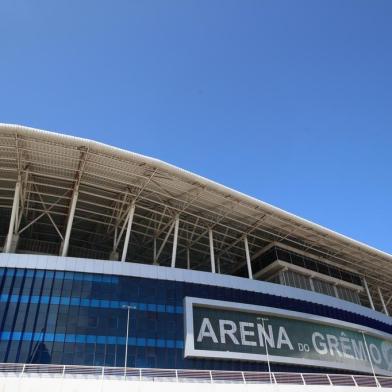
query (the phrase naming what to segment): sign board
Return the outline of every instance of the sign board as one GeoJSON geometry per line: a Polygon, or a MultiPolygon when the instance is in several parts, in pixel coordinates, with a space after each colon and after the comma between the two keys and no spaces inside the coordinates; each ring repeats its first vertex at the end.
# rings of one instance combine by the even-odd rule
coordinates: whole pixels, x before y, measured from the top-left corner
{"type": "Polygon", "coordinates": [[[366,327],[329,318],[274,308],[237,303],[187,297],[184,301],[185,315],[185,357],[196,357],[262,361],[290,364],[304,365],[351,370],[372,373],[372,365],[377,373],[392,376],[392,336],[366,327]]]}

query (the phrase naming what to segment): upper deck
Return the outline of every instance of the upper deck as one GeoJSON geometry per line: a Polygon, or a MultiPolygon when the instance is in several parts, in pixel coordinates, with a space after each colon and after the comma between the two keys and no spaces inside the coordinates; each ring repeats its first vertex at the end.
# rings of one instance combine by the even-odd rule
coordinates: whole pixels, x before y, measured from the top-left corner
{"type": "Polygon", "coordinates": [[[15,125],[2,124],[0,129],[0,245],[4,252],[32,253],[128,261],[214,272],[224,275],[239,275],[263,279],[258,259],[272,244],[292,249],[302,255],[329,265],[331,269],[341,269],[367,279],[361,294],[361,302],[386,313],[392,297],[392,256],[222,185],[158,160],[92,141],[15,125]]]}

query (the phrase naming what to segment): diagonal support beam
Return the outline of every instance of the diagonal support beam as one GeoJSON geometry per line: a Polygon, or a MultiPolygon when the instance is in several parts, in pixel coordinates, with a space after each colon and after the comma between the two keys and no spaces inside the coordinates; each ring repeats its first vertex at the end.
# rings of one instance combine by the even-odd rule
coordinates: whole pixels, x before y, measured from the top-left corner
{"type": "MultiPolygon", "coordinates": [[[[118,229],[118,223],[115,229],[115,236],[114,240],[113,251],[116,251],[118,247],[124,233],[126,225],[129,220],[129,218],[133,204],[135,204],[135,200],[132,200],[130,204],[127,210],[126,209],[126,214],[123,225],[119,234],[117,233],[118,229]]],[[[132,216],[134,213],[133,211],[132,216]]]]}
{"type": "MultiPolygon", "coordinates": [[[[222,222],[232,210],[229,210],[224,214],[219,217],[213,224],[214,225],[210,226],[196,237],[196,239],[192,240],[188,245],[188,247],[191,247],[195,244],[202,238],[206,235],[208,234],[209,236],[209,231],[211,230],[222,222]]],[[[183,251],[185,251],[185,249],[181,249],[179,253],[183,251]]]]}
{"type": "Polygon", "coordinates": [[[79,148],[81,152],[78,169],[76,173],[73,193],[72,195],[66,227],[66,231],[64,236],[64,240],[60,249],[60,253],[63,257],[67,255],[69,246],[70,236],[72,228],[79,192],[79,187],[84,170],[87,161],[88,153],[88,148],[83,146],[79,148]]]}
{"type": "Polygon", "coordinates": [[[253,275],[251,263],[249,248],[248,239],[246,235],[244,237],[244,244],[246,259],[247,267],[248,271],[248,275],[249,279],[253,279],[253,275]]]}
{"type": "MultiPolygon", "coordinates": [[[[139,198],[141,194],[145,189],[151,181],[153,177],[156,173],[158,169],[155,168],[152,173],[147,179],[143,185],[138,190],[137,194],[133,195],[133,199],[135,203],[139,198]]],[[[117,222],[120,222],[124,219],[125,219],[129,212],[129,209],[124,211],[123,210],[124,205],[127,197],[130,193],[128,189],[127,191],[124,195],[122,203],[122,207],[120,209],[119,214],[117,218],[117,222]]],[[[123,232],[124,226],[118,238],[116,232],[118,230],[118,226],[119,224],[117,223],[112,230],[108,230],[109,235],[113,231],[115,232],[114,245],[113,253],[114,252],[115,252],[117,248],[123,234],[123,232]]]]}
{"type": "Polygon", "coordinates": [[[12,245],[15,233],[16,224],[18,216],[19,210],[19,204],[21,185],[21,181],[20,176],[19,176],[15,186],[15,190],[14,195],[12,208],[10,221],[8,233],[4,250],[5,253],[10,253],[12,250],[12,245]]]}
{"type": "Polygon", "coordinates": [[[374,309],[375,311],[375,308],[370,292],[366,279],[363,276],[363,284],[369,300],[370,305],[373,311],[374,309]]]}
{"type": "Polygon", "coordinates": [[[219,256],[221,256],[228,252],[229,250],[235,246],[242,240],[244,235],[248,236],[249,235],[258,228],[263,221],[266,217],[268,215],[264,214],[263,215],[263,216],[256,221],[245,233],[241,235],[233,242],[224,249],[219,253],[219,256]]]}
{"type": "Polygon", "coordinates": [[[22,220],[23,215],[27,212],[26,203],[28,197],[30,196],[28,180],[29,176],[29,169],[27,165],[25,169],[24,175],[21,179],[20,203],[20,209],[18,218],[16,223],[15,232],[19,231],[19,230],[22,220]]]}
{"type": "Polygon", "coordinates": [[[174,228],[175,224],[175,220],[174,220],[171,225],[160,247],[156,255],[154,260],[154,264],[159,264],[158,261],[158,259],[170,235],[174,228]]]}
{"type": "Polygon", "coordinates": [[[68,189],[64,194],[57,199],[54,203],[38,216],[17,232],[20,234],[40,219],[55,207],[69,192],[68,189]]]}
{"type": "Polygon", "coordinates": [[[38,195],[42,205],[44,209],[45,214],[46,214],[57,232],[61,239],[62,240],[64,240],[64,238],[58,227],[55,222],[51,215],[48,211],[46,204],[45,204],[41,195],[36,186],[34,185],[36,191],[38,195]]]}
{"type": "Polygon", "coordinates": [[[135,209],[135,201],[133,200],[130,207],[127,219],[127,228],[124,243],[122,255],[121,260],[123,263],[126,259],[127,254],[130,236],[133,220],[135,209]]]}
{"type": "Polygon", "coordinates": [[[392,300],[392,294],[386,302],[386,305],[387,307],[392,300]]]}
{"type": "Polygon", "coordinates": [[[75,215],[76,205],[79,193],[78,190],[75,190],[72,196],[70,208],[67,222],[65,235],[64,236],[64,240],[62,244],[61,251],[61,256],[65,257],[66,256],[67,256],[69,245],[70,236],[72,228],[74,216],[75,215]]]}
{"type": "Polygon", "coordinates": [[[380,299],[384,312],[388,317],[389,315],[389,313],[387,307],[385,303],[384,298],[381,291],[380,287],[377,287],[377,289],[380,299]]]}

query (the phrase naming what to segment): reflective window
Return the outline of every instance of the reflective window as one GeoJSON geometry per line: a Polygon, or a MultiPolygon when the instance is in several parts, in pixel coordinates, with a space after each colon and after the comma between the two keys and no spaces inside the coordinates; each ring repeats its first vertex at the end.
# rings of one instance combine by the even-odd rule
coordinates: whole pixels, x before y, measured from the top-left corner
{"type": "Polygon", "coordinates": [[[360,277],[348,271],[344,271],[338,268],[321,261],[311,259],[311,258],[277,247],[273,247],[253,261],[253,266],[255,271],[261,270],[275,261],[278,260],[284,261],[316,272],[355,284],[359,286],[362,285],[360,277]]]}
{"type": "Polygon", "coordinates": [[[336,293],[333,285],[327,282],[317,279],[313,278],[313,284],[315,291],[327,295],[336,297],[336,293]]]}
{"type": "MultiPolygon", "coordinates": [[[[234,361],[184,359],[183,350],[184,345],[183,300],[185,296],[190,296],[276,307],[306,312],[358,323],[387,332],[390,326],[356,315],[308,302],[242,290],[198,284],[130,277],[64,272],[2,268],[0,274],[0,362],[52,363],[90,365],[123,366],[124,362],[126,335],[127,313],[121,306],[128,303],[135,307],[130,313],[128,348],[128,365],[133,366],[239,370],[265,370],[265,364],[234,361]]],[[[282,274],[274,276],[271,281],[309,290],[311,281],[305,276],[295,272],[286,271],[282,274]]],[[[313,282],[316,291],[334,295],[334,287],[314,278],[313,282]]],[[[358,303],[358,294],[349,290],[338,288],[339,298],[358,303]]],[[[309,262],[304,258],[290,258],[297,264],[309,262]]],[[[277,255],[273,248],[270,252],[271,259],[277,255]]]]}

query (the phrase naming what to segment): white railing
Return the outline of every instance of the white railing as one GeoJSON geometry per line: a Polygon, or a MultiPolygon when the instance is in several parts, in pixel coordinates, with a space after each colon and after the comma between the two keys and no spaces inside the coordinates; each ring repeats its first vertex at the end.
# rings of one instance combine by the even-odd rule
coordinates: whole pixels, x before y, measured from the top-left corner
{"type": "Polygon", "coordinates": [[[0,377],[14,376],[21,377],[33,377],[84,378],[121,379],[133,381],[172,382],[236,383],[247,384],[265,384],[272,383],[277,384],[310,385],[347,386],[358,387],[369,387],[392,388],[392,377],[361,375],[337,374],[307,373],[274,372],[228,371],[206,370],[176,369],[134,368],[89,366],[32,364],[0,363],[0,377]]]}

